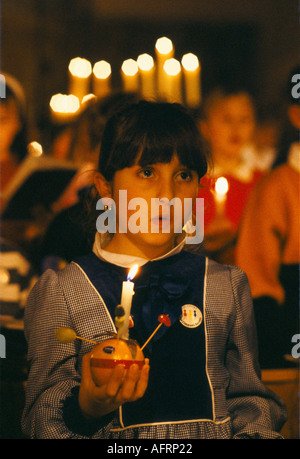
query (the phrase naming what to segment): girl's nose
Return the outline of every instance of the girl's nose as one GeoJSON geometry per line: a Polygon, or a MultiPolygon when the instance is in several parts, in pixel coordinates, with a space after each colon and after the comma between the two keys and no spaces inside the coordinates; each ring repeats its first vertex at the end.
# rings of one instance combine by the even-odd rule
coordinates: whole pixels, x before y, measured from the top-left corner
{"type": "Polygon", "coordinates": [[[163,199],[171,201],[175,196],[175,189],[174,182],[171,180],[162,179],[160,182],[158,189],[157,196],[160,200],[164,200],[163,199]]]}

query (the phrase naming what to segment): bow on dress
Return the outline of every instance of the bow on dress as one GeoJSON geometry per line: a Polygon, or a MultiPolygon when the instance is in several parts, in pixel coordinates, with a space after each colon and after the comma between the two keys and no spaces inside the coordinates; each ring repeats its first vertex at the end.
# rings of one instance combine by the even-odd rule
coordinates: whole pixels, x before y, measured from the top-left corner
{"type": "MultiPolygon", "coordinates": [[[[135,324],[139,330],[144,330],[144,334],[143,338],[153,332],[159,323],[158,316],[162,314],[168,315],[172,326],[181,316],[182,312],[181,308],[183,304],[181,300],[188,289],[192,279],[186,279],[182,276],[174,277],[174,275],[169,273],[163,273],[161,274],[155,274],[145,275],[135,283],[135,305],[133,313],[135,324]]],[[[168,327],[162,326],[154,336],[152,341],[154,342],[163,336],[168,327]]],[[[149,351],[151,348],[151,341],[148,346],[149,351]]]]}

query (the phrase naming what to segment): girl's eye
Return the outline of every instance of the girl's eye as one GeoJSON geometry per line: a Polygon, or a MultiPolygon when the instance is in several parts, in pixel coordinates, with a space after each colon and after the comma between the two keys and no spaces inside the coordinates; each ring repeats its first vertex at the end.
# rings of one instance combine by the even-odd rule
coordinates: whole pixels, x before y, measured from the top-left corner
{"type": "Polygon", "coordinates": [[[147,168],[140,170],[138,173],[139,176],[146,179],[149,178],[151,178],[153,175],[153,170],[150,168],[147,168]]]}
{"type": "Polygon", "coordinates": [[[188,171],[182,171],[177,175],[179,176],[177,176],[180,181],[184,181],[188,182],[192,180],[192,173],[191,173],[188,171]]]}

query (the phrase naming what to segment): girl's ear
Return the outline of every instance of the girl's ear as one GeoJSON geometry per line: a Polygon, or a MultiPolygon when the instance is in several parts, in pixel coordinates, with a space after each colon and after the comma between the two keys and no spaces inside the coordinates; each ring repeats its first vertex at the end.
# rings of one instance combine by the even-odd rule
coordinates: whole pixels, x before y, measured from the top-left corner
{"type": "Polygon", "coordinates": [[[94,176],[94,183],[97,190],[101,198],[102,197],[112,197],[112,191],[110,182],[108,182],[100,172],[96,172],[94,176]]]}

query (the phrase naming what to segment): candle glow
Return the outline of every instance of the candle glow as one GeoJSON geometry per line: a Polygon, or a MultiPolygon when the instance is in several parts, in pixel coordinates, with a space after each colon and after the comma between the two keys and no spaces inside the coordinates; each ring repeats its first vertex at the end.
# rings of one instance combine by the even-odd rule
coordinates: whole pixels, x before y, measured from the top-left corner
{"type": "Polygon", "coordinates": [[[108,78],[111,74],[111,65],[107,62],[103,60],[96,62],[93,68],[93,73],[97,79],[104,79],[108,78]]]}
{"type": "Polygon", "coordinates": [[[69,64],[70,84],[69,93],[75,95],[81,101],[85,95],[89,92],[90,78],[92,72],[92,68],[91,64],[88,60],[83,58],[78,57],[71,60],[69,64]]]}
{"type": "Polygon", "coordinates": [[[181,61],[183,69],[184,74],[185,86],[185,94],[186,104],[191,107],[196,107],[200,105],[201,99],[200,74],[200,64],[197,56],[191,53],[188,53],[183,56],[181,61]]]}
{"type": "Polygon", "coordinates": [[[164,96],[170,103],[175,102],[180,103],[182,102],[181,79],[181,66],[179,61],[174,58],[167,59],[163,67],[164,73],[165,74],[164,81],[164,96]]]}
{"type": "Polygon", "coordinates": [[[69,64],[69,70],[72,75],[76,77],[83,78],[87,78],[91,75],[92,71],[92,67],[90,62],[87,60],[83,58],[78,57],[72,59],[69,64]]]}
{"type": "Polygon", "coordinates": [[[171,40],[169,38],[165,37],[160,37],[162,38],[157,39],[155,47],[158,53],[162,54],[163,55],[167,55],[173,52],[173,44],[171,40]]]}
{"type": "Polygon", "coordinates": [[[80,103],[78,97],[72,94],[68,95],[59,93],[52,96],[49,104],[51,109],[52,115],[55,121],[64,123],[73,120],[80,108],[80,103]]]}
{"type": "Polygon", "coordinates": [[[35,157],[39,157],[42,156],[43,152],[43,149],[41,144],[36,141],[31,141],[28,146],[28,150],[29,154],[35,157]]]}
{"type": "Polygon", "coordinates": [[[96,62],[93,68],[93,86],[94,92],[97,97],[103,97],[109,94],[110,92],[111,67],[109,63],[104,60],[96,62]]]}
{"type": "Polygon", "coordinates": [[[142,97],[146,99],[154,99],[156,94],[155,93],[155,76],[154,72],[155,68],[153,58],[149,54],[145,53],[137,57],[137,64],[139,68],[140,72],[141,80],[141,89],[142,97]]]}
{"type": "Polygon", "coordinates": [[[168,78],[164,70],[164,65],[167,60],[173,58],[174,54],[174,47],[172,42],[169,38],[165,37],[160,37],[162,38],[157,39],[155,47],[156,58],[157,64],[157,86],[158,98],[163,99],[167,98],[166,92],[167,94],[168,78]]]}
{"type": "Polygon", "coordinates": [[[139,70],[138,65],[136,61],[132,59],[128,59],[123,62],[121,69],[122,71],[123,86],[125,91],[130,92],[137,92],[138,90],[138,72],[139,70]]]}
{"type": "Polygon", "coordinates": [[[215,185],[215,190],[217,198],[221,199],[221,200],[225,198],[229,188],[228,182],[226,178],[224,177],[219,177],[216,182],[215,185]]]}
{"type": "Polygon", "coordinates": [[[127,281],[129,281],[134,280],[132,279],[136,276],[138,269],[138,265],[136,264],[134,265],[133,265],[129,272],[127,276],[127,281]]]}

